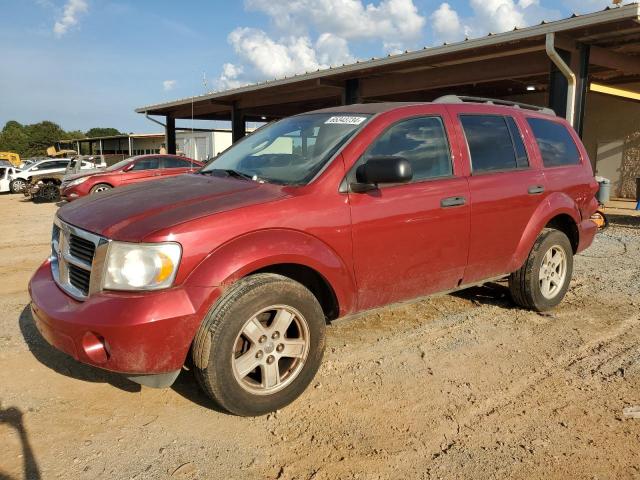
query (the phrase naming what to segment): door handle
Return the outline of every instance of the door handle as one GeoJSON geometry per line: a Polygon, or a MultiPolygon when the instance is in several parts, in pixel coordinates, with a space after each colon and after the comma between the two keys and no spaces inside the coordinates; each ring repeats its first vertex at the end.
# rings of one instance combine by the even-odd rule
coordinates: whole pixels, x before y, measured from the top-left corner
{"type": "Polygon", "coordinates": [[[545,190],[544,186],[540,185],[534,185],[536,186],[531,186],[528,188],[528,192],[530,195],[534,195],[539,194],[544,192],[545,190]]]}
{"type": "Polygon", "coordinates": [[[450,197],[442,199],[440,203],[441,207],[444,208],[459,206],[465,205],[466,201],[465,197],[459,196],[455,197],[450,197]]]}

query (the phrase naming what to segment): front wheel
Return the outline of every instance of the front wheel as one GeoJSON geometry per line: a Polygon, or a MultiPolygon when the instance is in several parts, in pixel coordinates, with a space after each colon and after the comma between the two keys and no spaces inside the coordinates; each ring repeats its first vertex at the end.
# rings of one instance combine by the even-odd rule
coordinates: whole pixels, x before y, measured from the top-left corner
{"type": "Polygon", "coordinates": [[[19,178],[15,179],[10,182],[10,189],[11,193],[21,193],[26,189],[27,185],[27,181],[23,179],[19,178]]]}
{"type": "Polygon", "coordinates": [[[194,340],[192,352],[195,376],[205,392],[220,408],[241,416],[253,416],[265,414],[284,407],[301,395],[312,380],[320,366],[325,344],[325,319],[322,309],[315,296],[304,286],[283,276],[271,274],[256,274],[241,280],[227,291],[205,318],[194,340]]]}
{"type": "Polygon", "coordinates": [[[511,274],[509,278],[509,288],[514,302],[523,307],[538,311],[546,311],[558,305],[564,297],[567,291],[571,280],[573,267],[573,252],[571,244],[568,238],[563,232],[553,229],[545,228],[538,237],[524,265],[517,271],[511,274]]]}
{"type": "Polygon", "coordinates": [[[112,188],[111,186],[107,184],[101,183],[102,184],[98,184],[91,188],[90,193],[93,194],[104,192],[111,190],[112,188]]]}

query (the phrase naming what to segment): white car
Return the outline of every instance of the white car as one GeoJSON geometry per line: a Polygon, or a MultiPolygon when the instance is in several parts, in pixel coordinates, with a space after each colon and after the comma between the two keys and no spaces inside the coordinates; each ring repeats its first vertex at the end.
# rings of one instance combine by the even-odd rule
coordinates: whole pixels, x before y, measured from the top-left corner
{"type": "Polygon", "coordinates": [[[69,159],[50,159],[48,160],[43,160],[28,166],[20,172],[15,174],[10,182],[9,186],[11,193],[21,193],[26,188],[30,181],[32,176],[36,174],[47,173],[64,173],[71,160],[69,159]]]}
{"type": "Polygon", "coordinates": [[[0,193],[9,192],[10,190],[10,183],[14,175],[15,175],[21,171],[15,167],[11,166],[7,166],[3,165],[4,166],[0,166],[0,193]]]}

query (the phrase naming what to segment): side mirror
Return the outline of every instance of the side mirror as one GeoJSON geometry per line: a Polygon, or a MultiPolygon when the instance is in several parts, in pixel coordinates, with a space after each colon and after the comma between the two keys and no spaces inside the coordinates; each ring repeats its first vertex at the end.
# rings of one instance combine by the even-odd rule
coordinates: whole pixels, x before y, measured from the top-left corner
{"type": "Polygon", "coordinates": [[[35,171],[39,170],[39,168],[38,167],[34,167],[30,170],[35,171]]]}
{"type": "Polygon", "coordinates": [[[124,172],[128,172],[128,171],[132,170],[135,164],[132,162],[124,167],[122,171],[124,172]]]}
{"type": "Polygon", "coordinates": [[[356,177],[357,183],[351,183],[351,190],[354,192],[365,192],[377,188],[377,184],[392,183],[406,183],[412,180],[413,175],[411,165],[406,159],[394,156],[386,157],[373,157],[357,168],[356,173],[356,177]]]}

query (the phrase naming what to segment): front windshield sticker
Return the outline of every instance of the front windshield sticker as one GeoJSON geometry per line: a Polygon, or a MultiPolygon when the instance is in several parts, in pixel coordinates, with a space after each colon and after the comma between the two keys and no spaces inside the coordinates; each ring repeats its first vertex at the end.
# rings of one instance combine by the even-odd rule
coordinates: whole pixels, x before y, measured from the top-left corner
{"type": "Polygon", "coordinates": [[[349,116],[333,116],[328,119],[324,124],[331,124],[352,125],[358,125],[365,121],[367,117],[349,116]]]}

